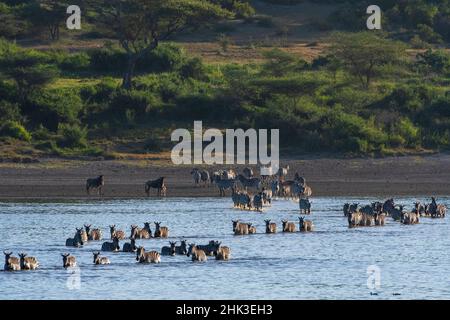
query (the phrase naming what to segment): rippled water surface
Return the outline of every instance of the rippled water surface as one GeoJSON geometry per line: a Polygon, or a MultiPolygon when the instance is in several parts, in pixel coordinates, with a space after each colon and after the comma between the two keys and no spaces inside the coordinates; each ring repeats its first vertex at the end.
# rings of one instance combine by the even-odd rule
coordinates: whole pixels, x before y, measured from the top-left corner
{"type": "MultiPolygon", "coordinates": [[[[348,229],[342,210],[343,203],[349,201],[364,203],[380,199],[330,198],[314,198],[312,218],[316,227],[316,233],[264,234],[264,219],[272,219],[279,225],[282,219],[298,222],[298,204],[291,201],[276,201],[262,214],[232,209],[230,199],[201,199],[179,198],[177,199],[113,201],[82,203],[0,203],[0,250],[10,249],[16,254],[22,250],[38,258],[42,267],[37,271],[0,272],[0,297],[4,299],[311,299],[450,299],[450,225],[448,219],[422,219],[419,225],[405,226],[388,219],[386,227],[371,227],[348,229]],[[102,228],[104,236],[109,235],[108,224],[115,224],[128,234],[131,223],[143,226],[144,221],[160,221],[170,229],[170,239],[137,240],[148,250],[158,250],[169,241],[184,237],[191,242],[204,244],[215,238],[232,249],[232,260],[225,262],[215,261],[212,256],[206,263],[193,263],[185,256],[163,257],[160,265],[145,265],[137,263],[132,253],[104,253],[111,259],[111,266],[95,266],[92,262],[92,251],[100,249],[102,242],[90,242],[81,249],[64,247],[65,239],[73,235],[76,227],[88,223],[102,228]],[[231,219],[239,219],[254,223],[259,234],[246,236],[233,236],[231,219]],[[63,269],[61,255],[64,251],[75,255],[79,263],[79,276],[63,269]],[[368,288],[368,266],[377,266],[380,270],[380,288],[368,288]]],[[[410,210],[415,200],[426,200],[413,198],[396,198],[396,203],[405,203],[410,210]]],[[[442,198],[438,201],[450,206],[450,198],[442,198]]]]}

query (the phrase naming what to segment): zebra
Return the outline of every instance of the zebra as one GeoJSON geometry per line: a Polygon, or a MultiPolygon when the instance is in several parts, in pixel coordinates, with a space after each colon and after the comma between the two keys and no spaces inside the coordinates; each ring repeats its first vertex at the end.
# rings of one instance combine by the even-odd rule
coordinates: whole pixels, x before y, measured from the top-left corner
{"type": "Polygon", "coordinates": [[[96,265],[105,265],[110,264],[110,262],[109,258],[105,257],[100,257],[101,253],[97,251],[98,252],[93,252],[93,263],[96,265]]]}
{"type": "Polygon", "coordinates": [[[221,178],[224,179],[229,180],[234,179],[236,178],[236,174],[234,170],[232,169],[228,169],[230,170],[223,170],[221,173],[221,178]]]}
{"type": "Polygon", "coordinates": [[[254,173],[252,169],[248,167],[247,167],[243,169],[243,175],[247,178],[252,178],[254,175],[254,173]]]}
{"type": "Polygon", "coordinates": [[[81,228],[76,228],[76,232],[74,237],[66,239],[66,246],[75,247],[80,247],[84,245],[84,240],[83,242],[82,235],[83,229],[81,228]]]}
{"type": "Polygon", "coordinates": [[[254,194],[253,201],[253,205],[256,210],[260,212],[262,212],[263,206],[263,193],[261,192],[255,195],[254,194]]]}
{"type": "Polygon", "coordinates": [[[4,270],[7,271],[17,271],[21,270],[21,268],[20,259],[16,257],[12,257],[13,252],[8,252],[4,251],[5,259],[4,270]]]}
{"type": "Polygon", "coordinates": [[[280,193],[280,182],[277,180],[273,181],[272,181],[271,185],[271,189],[273,196],[278,197],[279,197],[280,193]]]}
{"type": "Polygon", "coordinates": [[[224,195],[225,197],[225,190],[233,188],[235,185],[235,180],[233,179],[216,179],[216,184],[219,189],[219,195],[223,197],[224,195]]]}
{"type": "Polygon", "coordinates": [[[255,188],[256,190],[260,190],[261,188],[261,180],[258,178],[246,178],[244,175],[240,174],[236,177],[245,189],[250,188],[255,188]]]}
{"type": "Polygon", "coordinates": [[[21,270],[34,270],[38,268],[39,267],[39,263],[37,259],[35,257],[27,256],[27,254],[25,253],[19,253],[20,261],[20,266],[21,270]]]}
{"type": "Polygon", "coordinates": [[[278,176],[279,180],[285,180],[283,179],[287,176],[289,169],[289,165],[285,166],[287,167],[280,167],[277,172],[276,175],[278,176]]]}
{"type": "Polygon", "coordinates": [[[203,185],[207,186],[209,182],[210,184],[210,175],[208,171],[206,170],[201,170],[200,173],[201,181],[205,184],[203,185]]]}
{"type": "Polygon", "coordinates": [[[263,201],[263,205],[271,205],[272,197],[272,191],[264,188],[262,190],[263,201]]]}
{"type": "Polygon", "coordinates": [[[101,175],[96,178],[90,178],[86,180],[86,191],[89,196],[90,194],[90,190],[93,189],[97,189],[98,195],[103,195],[102,193],[102,189],[104,185],[104,177],[105,176],[101,175]]]}
{"type": "Polygon", "coordinates": [[[309,215],[311,212],[311,202],[310,202],[308,197],[304,199],[302,197],[299,202],[299,206],[300,212],[306,215],[307,214],[309,215]]]}
{"type": "Polygon", "coordinates": [[[161,262],[160,253],[156,251],[145,252],[145,250],[143,247],[139,247],[136,252],[136,260],[140,263],[159,263],[161,262]]]}
{"type": "Polygon", "coordinates": [[[165,177],[161,177],[155,180],[150,180],[145,183],[145,191],[148,197],[149,195],[150,197],[150,189],[152,188],[157,189],[157,195],[158,197],[162,196],[166,196],[166,189],[167,189],[165,185],[165,177]]]}
{"type": "Polygon", "coordinates": [[[77,265],[76,258],[68,253],[64,253],[66,254],[61,254],[61,255],[63,259],[63,267],[67,269],[67,268],[72,267],[76,267],[77,265]]]}
{"type": "Polygon", "coordinates": [[[198,186],[200,182],[202,177],[201,178],[201,174],[199,170],[200,169],[194,168],[191,172],[192,177],[194,181],[194,183],[197,187],[198,186]]]}

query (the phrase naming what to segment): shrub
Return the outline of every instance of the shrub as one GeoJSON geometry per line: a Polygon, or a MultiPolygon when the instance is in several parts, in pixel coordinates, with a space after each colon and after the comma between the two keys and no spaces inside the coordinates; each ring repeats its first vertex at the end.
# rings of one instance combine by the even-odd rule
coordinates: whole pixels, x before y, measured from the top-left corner
{"type": "Polygon", "coordinates": [[[416,114],[422,110],[425,105],[431,102],[433,97],[434,93],[432,89],[426,86],[414,86],[410,85],[408,86],[401,86],[394,89],[390,94],[380,101],[376,103],[376,106],[381,109],[388,109],[399,112],[406,113],[410,115],[416,114]]]}
{"type": "Polygon", "coordinates": [[[236,14],[236,17],[239,18],[247,18],[252,16],[255,14],[255,10],[250,4],[246,2],[242,2],[236,1],[234,4],[233,10],[236,14]]]}
{"type": "Polygon", "coordinates": [[[334,110],[327,115],[328,130],[327,128],[327,138],[330,146],[336,151],[342,151],[362,153],[367,153],[379,151],[383,148],[387,140],[387,135],[373,125],[373,121],[367,121],[356,115],[346,114],[339,110],[334,110]]]}
{"type": "Polygon", "coordinates": [[[425,52],[417,54],[418,63],[422,65],[427,69],[439,74],[446,74],[450,72],[450,54],[449,54],[442,50],[438,50],[434,51],[430,49],[425,52]]]}
{"type": "Polygon", "coordinates": [[[80,111],[82,111],[83,105],[81,98],[77,90],[71,89],[45,89],[35,92],[30,99],[30,105],[28,109],[27,115],[29,115],[32,122],[34,125],[42,124],[47,128],[53,131],[57,130],[59,123],[72,123],[77,122],[80,111]]]}
{"type": "Polygon", "coordinates": [[[404,141],[404,145],[408,147],[415,148],[419,146],[420,142],[419,128],[418,128],[407,118],[403,118],[396,122],[394,130],[404,141]]]}
{"type": "Polygon", "coordinates": [[[103,48],[99,49],[94,49],[87,52],[90,57],[90,66],[93,70],[105,72],[110,73],[121,73],[124,71],[126,64],[126,56],[124,52],[120,50],[116,49],[108,48],[103,48]]]}
{"type": "Polygon", "coordinates": [[[58,125],[58,134],[60,137],[58,141],[58,146],[68,148],[78,148],[87,146],[87,132],[88,132],[87,128],[83,128],[75,124],[70,124],[62,123],[58,125]]]}
{"type": "Polygon", "coordinates": [[[83,71],[88,70],[88,69],[90,65],[90,56],[85,52],[81,52],[79,53],[72,54],[66,56],[61,63],[60,66],[62,70],[71,71],[83,71]]]}
{"type": "Polygon", "coordinates": [[[141,121],[145,120],[145,115],[159,106],[159,100],[153,93],[149,92],[134,90],[129,91],[120,89],[113,94],[108,111],[113,118],[120,121],[125,121],[129,124],[135,120],[133,119],[138,119],[141,121]]]}
{"type": "MultiPolygon", "coordinates": [[[[146,72],[158,73],[176,70],[183,64],[186,59],[186,55],[182,49],[174,44],[169,43],[159,45],[157,48],[148,52],[137,61],[136,66],[136,71],[141,73],[146,72]]],[[[93,69],[100,72],[117,74],[121,74],[124,72],[127,65],[127,58],[126,54],[123,50],[112,48],[103,48],[89,51],[90,60],[90,64],[93,69]]]]}
{"type": "Polygon", "coordinates": [[[12,121],[17,121],[21,119],[21,114],[19,105],[16,103],[12,103],[8,101],[4,100],[0,100],[0,123],[11,120],[12,121]]]}
{"type": "Polygon", "coordinates": [[[181,78],[185,79],[190,78],[198,80],[206,81],[208,78],[207,74],[206,69],[201,59],[196,57],[196,58],[189,59],[180,69],[179,73],[181,77],[181,78]]]}
{"type": "Polygon", "coordinates": [[[14,138],[25,141],[31,141],[31,135],[19,122],[15,121],[6,121],[0,128],[0,135],[14,138]]]}
{"type": "Polygon", "coordinates": [[[427,25],[423,24],[419,24],[417,27],[418,32],[422,40],[427,41],[425,42],[437,44],[444,42],[441,36],[433,30],[433,28],[427,25]]]}
{"type": "Polygon", "coordinates": [[[166,43],[160,45],[155,49],[149,52],[145,55],[137,62],[136,69],[144,72],[157,73],[168,72],[172,71],[177,70],[183,65],[187,58],[185,53],[183,49],[176,45],[171,43],[166,43]]]}
{"type": "Polygon", "coordinates": [[[118,84],[116,80],[112,78],[108,77],[104,77],[98,84],[82,87],[80,91],[80,95],[82,99],[88,103],[98,103],[110,101],[112,94],[118,89],[118,84]]]}

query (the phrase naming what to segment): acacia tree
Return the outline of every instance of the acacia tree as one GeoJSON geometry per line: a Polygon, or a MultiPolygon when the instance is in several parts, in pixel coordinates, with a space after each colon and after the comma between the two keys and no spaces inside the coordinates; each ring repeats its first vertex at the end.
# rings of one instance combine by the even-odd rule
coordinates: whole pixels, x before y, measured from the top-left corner
{"type": "MultiPolygon", "coordinates": [[[[25,6],[23,16],[28,20],[36,27],[45,28],[48,32],[50,36],[50,39],[54,41],[59,40],[60,36],[60,30],[61,26],[64,22],[67,16],[66,11],[69,5],[69,1],[53,0],[34,0],[25,6]]],[[[72,4],[78,4],[79,1],[72,1],[72,4]]]]}
{"type": "Polygon", "coordinates": [[[157,48],[159,43],[185,30],[199,28],[219,19],[230,18],[234,15],[219,5],[206,0],[91,0],[91,5],[99,15],[101,23],[113,31],[121,46],[127,53],[127,66],[123,78],[122,87],[129,90],[131,87],[137,61],[147,53],[157,48]]]}
{"type": "Polygon", "coordinates": [[[397,41],[393,41],[373,32],[361,32],[357,33],[334,33],[331,38],[330,54],[343,64],[344,68],[351,74],[357,77],[364,88],[369,88],[373,79],[378,73],[381,67],[394,64],[400,62],[405,52],[405,46],[397,41]]]}

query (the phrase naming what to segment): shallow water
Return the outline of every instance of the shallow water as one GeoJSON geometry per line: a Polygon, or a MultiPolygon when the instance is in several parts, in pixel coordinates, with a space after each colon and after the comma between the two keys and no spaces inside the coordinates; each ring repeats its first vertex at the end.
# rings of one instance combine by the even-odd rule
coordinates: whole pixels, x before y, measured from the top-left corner
{"type": "MultiPolygon", "coordinates": [[[[274,219],[280,232],[281,219],[298,222],[298,203],[285,200],[276,201],[262,214],[232,209],[230,198],[176,198],[157,200],[137,200],[76,203],[0,203],[0,249],[13,251],[15,255],[22,250],[38,258],[42,267],[37,271],[0,272],[0,298],[5,299],[450,299],[450,225],[447,219],[422,218],[419,225],[405,226],[388,218],[386,226],[349,229],[342,212],[343,203],[353,201],[363,203],[381,199],[363,198],[326,198],[313,198],[313,213],[308,219],[315,221],[316,233],[306,233],[264,235],[264,219],[274,219]],[[158,250],[169,241],[184,237],[191,242],[204,244],[215,238],[232,249],[232,260],[225,262],[215,261],[212,256],[206,263],[193,263],[185,256],[163,257],[160,265],[137,264],[134,253],[103,253],[111,259],[111,266],[93,266],[91,252],[100,249],[102,242],[90,242],[80,249],[64,247],[65,239],[74,234],[75,228],[87,223],[101,227],[105,237],[109,235],[108,224],[114,224],[128,234],[131,223],[143,226],[144,221],[160,221],[170,229],[170,239],[137,240],[148,250],[158,250]],[[258,231],[257,235],[237,236],[232,235],[232,218],[254,223],[258,231]],[[61,254],[67,251],[76,256],[80,268],[72,271],[63,270],[61,254]],[[368,266],[377,266],[380,271],[380,286],[368,288],[368,266]]],[[[416,200],[424,201],[429,199],[411,197],[396,199],[396,203],[406,204],[409,211],[416,200]]],[[[450,205],[450,198],[441,198],[438,202],[450,205]]]]}

